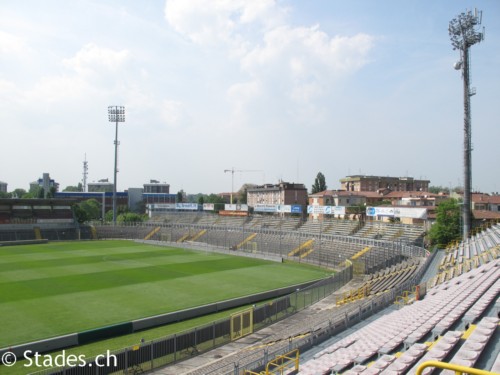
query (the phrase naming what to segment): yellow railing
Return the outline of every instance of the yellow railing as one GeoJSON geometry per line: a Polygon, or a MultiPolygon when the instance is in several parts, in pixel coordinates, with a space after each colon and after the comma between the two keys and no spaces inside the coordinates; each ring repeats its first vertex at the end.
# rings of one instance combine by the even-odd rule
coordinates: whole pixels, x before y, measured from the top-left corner
{"type": "Polygon", "coordinates": [[[257,233],[253,233],[251,234],[241,242],[235,246],[235,249],[239,249],[240,248],[247,243],[253,239],[257,236],[257,233]]]}
{"type": "Polygon", "coordinates": [[[336,304],[338,306],[358,300],[367,297],[370,293],[370,286],[369,288],[368,284],[357,289],[351,290],[342,294],[342,296],[337,297],[336,304]]]}
{"type": "Polygon", "coordinates": [[[155,228],[144,237],[144,240],[148,240],[155,234],[161,230],[161,227],[157,227],[155,228]]]}
{"type": "Polygon", "coordinates": [[[181,243],[185,241],[190,235],[190,233],[188,233],[184,235],[175,242],[180,243],[181,243]]]}
{"type": "Polygon", "coordinates": [[[351,260],[355,260],[366,253],[367,252],[372,248],[369,246],[368,246],[364,248],[353,256],[352,255],[351,260]]]}
{"type": "Polygon", "coordinates": [[[294,370],[298,371],[299,367],[299,349],[294,350],[281,356],[277,356],[274,360],[269,361],[266,367],[265,375],[276,374],[283,374],[291,368],[293,367],[294,370]]]}
{"type": "Polygon", "coordinates": [[[443,370],[445,369],[454,371],[456,375],[466,374],[479,375],[495,375],[495,373],[483,370],[462,366],[454,364],[437,361],[431,361],[427,361],[418,366],[416,373],[416,375],[422,375],[424,370],[429,367],[435,367],[443,370]]]}
{"type": "Polygon", "coordinates": [[[191,241],[195,241],[205,234],[208,231],[205,229],[203,229],[191,238],[191,241]]]}
{"type": "Polygon", "coordinates": [[[313,246],[315,239],[310,239],[294,249],[288,254],[289,257],[293,256],[298,253],[302,250],[305,249],[309,249],[313,246]]]}

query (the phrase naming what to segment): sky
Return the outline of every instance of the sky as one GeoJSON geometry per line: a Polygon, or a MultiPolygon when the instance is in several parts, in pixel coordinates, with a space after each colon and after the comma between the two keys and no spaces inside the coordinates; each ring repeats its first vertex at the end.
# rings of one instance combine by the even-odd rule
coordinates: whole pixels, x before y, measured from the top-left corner
{"type": "Polygon", "coordinates": [[[48,173],[62,188],[82,182],[84,159],[88,162],[87,183],[107,178],[113,182],[115,123],[108,121],[108,106],[125,105],[126,121],[118,125],[118,191],[141,186],[152,179],[168,183],[173,194],[182,189],[188,194],[229,192],[245,183],[276,183],[280,180],[305,184],[309,190],[318,172],[324,173],[329,189],[340,189],[340,179],[351,174],[410,177],[429,180],[432,186],[454,187],[463,185],[463,84],[460,72],[452,68],[461,55],[452,48],[448,32],[449,22],[460,13],[476,8],[483,11],[484,41],[471,47],[471,84],[478,92],[471,100],[472,126],[472,188],[487,193],[500,191],[500,125],[500,104],[497,91],[500,86],[500,2],[455,0],[279,0],[71,0],[2,0],[0,4],[0,181],[8,183],[8,192],[18,188],[29,189],[29,183],[48,173]]]}

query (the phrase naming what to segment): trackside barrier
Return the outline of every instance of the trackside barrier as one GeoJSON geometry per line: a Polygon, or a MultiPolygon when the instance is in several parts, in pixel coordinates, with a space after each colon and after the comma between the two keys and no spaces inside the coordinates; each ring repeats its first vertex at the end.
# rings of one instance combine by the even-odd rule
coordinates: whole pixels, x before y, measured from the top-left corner
{"type": "MultiPolygon", "coordinates": [[[[309,333],[303,337],[284,340],[272,353],[266,348],[262,350],[260,356],[257,351],[246,357],[239,358],[238,362],[230,365],[224,365],[213,371],[205,374],[230,375],[241,374],[246,370],[257,371],[264,370],[270,358],[285,354],[295,349],[306,350],[341,332],[393,303],[396,297],[405,290],[409,290],[418,283],[432,258],[426,250],[404,242],[387,242],[376,240],[320,234],[320,240],[330,237],[345,243],[377,247],[384,260],[374,259],[366,259],[368,268],[373,269],[384,267],[402,257],[426,257],[426,261],[410,279],[387,292],[358,303],[344,305],[339,310],[340,312],[329,319],[310,328],[309,333]]],[[[49,369],[35,373],[41,375],[55,374],[66,375],[107,374],[111,373],[122,374],[136,373],[164,366],[229,343],[231,330],[229,317],[192,330],[113,352],[117,359],[117,363],[105,368],[94,367],[95,359],[88,359],[87,363],[88,367],[49,369]]],[[[336,274],[305,289],[298,289],[293,293],[265,305],[256,307],[253,314],[255,330],[265,327],[308,307],[345,285],[353,276],[353,265],[346,262],[346,267],[336,274]]],[[[129,232],[126,228],[118,228],[119,235],[108,234],[108,238],[117,238],[140,239],[137,233],[143,233],[136,227],[129,232]],[[136,237],[129,235],[136,232],[136,237]]],[[[221,230],[228,234],[239,231],[242,238],[245,234],[246,228],[224,226],[221,230]]],[[[320,266],[339,266],[342,262],[323,262],[319,259],[320,266]]],[[[204,243],[197,243],[198,250],[204,250],[204,243]]],[[[173,231],[171,235],[162,234],[175,242],[173,231]]],[[[191,232],[202,230],[200,226],[195,229],[192,224],[191,232]]],[[[207,243],[206,247],[212,249],[218,248],[207,243]]],[[[262,251],[264,255],[277,252],[272,250],[268,253],[262,251]]],[[[278,235],[283,235],[283,231],[274,231],[278,235]]],[[[248,228],[253,232],[259,232],[254,228],[248,228]]],[[[185,224],[177,227],[186,229],[185,224]]],[[[225,243],[221,249],[228,249],[225,243]]],[[[169,227],[172,231],[175,224],[169,227]]],[[[310,263],[317,264],[313,259],[310,263]]],[[[207,228],[213,230],[213,225],[207,228]]],[[[266,233],[273,232],[266,229],[266,233]]],[[[210,237],[208,233],[204,238],[210,237]]]]}
{"type": "MultiPolygon", "coordinates": [[[[116,374],[128,374],[136,372],[146,371],[174,363],[231,342],[232,327],[230,318],[225,318],[196,328],[192,330],[180,333],[163,338],[138,344],[138,345],[110,353],[117,359],[105,368],[99,367],[93,358],[86,359],[87,366],[77,367],[70,367],[46,369],[34,374],[43,375],[53,374],[62,375],[102,375],[111,373],[116,374]]],[[[352,265],[350,265],[334,275],[303,289],[297,289],[292,293],[268,303],[253,308],[253,330],[257,330],[266,327],[290,316],[302,310],[324,298],[328,295],[339,289],[352,279],[352,265]]]]}
{"type": "Polygon", "coordinates": [[[294,292],[298,288],[305,288],[316,283],[313,281],[260,293],[209,304],[193,308],[158,315],[139,319],[114,325],[101,327],[83,332],[66,335],[4,348],[0,348],[0,356],[8,351],[20,358],[27,349],[33,352],[44,353],[89,343],[135,332],[146,329],[217,312],[241,306],[253,304],[263,300],[268,300],[294,292]]]}
{"type": "Polygon", "coordinates": [[[171,243],[174,247],[187,242],[177,242],[181,239],[190,238],[205,229],[206,233],[193,244],[200,250],[209,249],[220,249],[231,250],[239,255],[247,252],[278,256],[282,258],[316,265],[329,268],[342,268],[341,264],[345,258],[339,258],[335,253],[337,248],[354,248],[365,249],[369,247],[371,250],[359,256],[357,260],[357,267],[367,273],[372,273],[398,263],[408,257],[426,257],[426,250],[403,240],[390,241],[359,237],[327,234],[322,232],[316,233],[307,233],[299,231],[241,225],[198,224],[145,222],[146,223],[125,223],[118,225],[109,225],[95,224],[99,239],[130,239],[141,240],[157,226],[162,229],[149,239],[165,243],[171,243]],[[296,256],[288,256],[293,250],[312,243],[315,250],[303,258],[296,256]],[[253,245],[248,249],[234,249],[237,245],[253,234],[258,234],[251,241],[253,245]]]}

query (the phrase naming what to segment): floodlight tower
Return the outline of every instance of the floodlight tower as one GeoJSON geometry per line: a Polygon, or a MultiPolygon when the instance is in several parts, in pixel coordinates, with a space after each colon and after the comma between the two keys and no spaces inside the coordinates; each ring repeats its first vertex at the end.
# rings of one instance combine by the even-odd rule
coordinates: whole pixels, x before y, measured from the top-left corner
{"type": "Polygon", "coordinates": [[[108,106],[108,114],[109,122],[115,122],[115,139],[114,143],[115,147],[114,164],[114,172],[113,195],[113,223],[116,224],[117,210],[116,199],[117,201],[117,174],[118,170],[117,167],[118,145],[119,145],[118,138],[118,122],[125,122],[125,106],[108,106]]]}
{"type": "Polygon", "coordinates": [[[484,28],[480,31],[476,29],[481,25],[482,17],[482,12],[475,9],[474,13],[471,11],[466,11],[450,21],[449,26],[449,33],[453,50],[460,50],[460,59],[453,67],[457,70],[461,70],[463,81],[464,119],[464,199],[462,208],[463,224],[463,240],[467,240],[471,227],[471,187],[472,183],[471,168],[471,153],[472,149],[471,134],[471,123],[470,98],[476,93],[475,88],[470,89],[470,69],[469,48],[473,45],[480,42],[484,39],[484,28]]]}

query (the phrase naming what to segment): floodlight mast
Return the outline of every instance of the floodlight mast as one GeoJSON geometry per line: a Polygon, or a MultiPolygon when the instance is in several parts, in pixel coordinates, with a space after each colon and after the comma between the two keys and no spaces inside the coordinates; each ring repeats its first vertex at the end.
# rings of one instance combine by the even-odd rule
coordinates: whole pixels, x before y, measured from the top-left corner
{"type": "Polygon", "coordinates": [[[471,120],[470,97],[475,94],[475,89],[470,89],[470,69],[469,48],[473,45],[480,42],[484,39],[484,27],[482,31],[475,30],[481,24],[482,18],[482,12],[475,9],[474,14],[471,10],[460,14],[449,23],[449,33],[453,49],[460,51],[461,60],[455,64],[454,69],[462,71],[463,85],[464,111],[464,154],[463,158],[464,164],[464,199],[462,207],[463,225],[463,238],[464,242],[468,238],[471,228],[472,221],[471,206],[471,188],[472,184],[471,161],[472,142],[471,141],[471,120]]]}
{"type": "Polygon", "coordinates": [[[125,106],[108,106],[108,116],[109,122],[115,122],[115,139],[114,143],[115,147],[114,164],[114,172],[113,195],[113,223],[116,224],[117,210],[117,174],[118,170],[117,168],[118,146],[119,145],[118,138],[118,122],[125,122],[125,106]]]}

